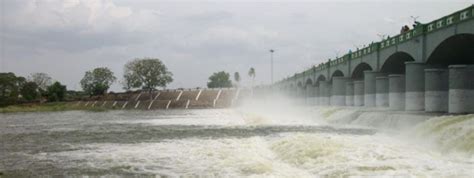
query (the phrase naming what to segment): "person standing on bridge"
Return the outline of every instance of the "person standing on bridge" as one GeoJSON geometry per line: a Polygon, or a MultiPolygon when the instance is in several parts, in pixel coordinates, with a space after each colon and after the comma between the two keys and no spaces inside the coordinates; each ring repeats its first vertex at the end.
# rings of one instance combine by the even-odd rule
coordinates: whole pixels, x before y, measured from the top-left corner
{"type": "Polygon", "coordinates": [[[406,26],[403,26],[401,30],[401,34],[408,32],[410,29],[408,26],[409,25],[404,25],[406,26]]]}

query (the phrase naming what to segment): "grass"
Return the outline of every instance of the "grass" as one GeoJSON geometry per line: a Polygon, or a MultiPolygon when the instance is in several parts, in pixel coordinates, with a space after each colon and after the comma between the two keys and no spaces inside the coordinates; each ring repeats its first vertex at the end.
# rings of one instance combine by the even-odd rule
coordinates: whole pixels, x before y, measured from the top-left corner
{"type": "Polygon", "coordinates": [[[2,108],[0,108],[0,113],[5,113],[26,112],[50,112],[61,111],[82,110],[98,112],[99,112],[108,110],[106,108],[96,107],[86,107],[82,105],[78,106],[75,102],[55,102],[53,103],[35,104],[31,104],[13,105],[2,108]]]}

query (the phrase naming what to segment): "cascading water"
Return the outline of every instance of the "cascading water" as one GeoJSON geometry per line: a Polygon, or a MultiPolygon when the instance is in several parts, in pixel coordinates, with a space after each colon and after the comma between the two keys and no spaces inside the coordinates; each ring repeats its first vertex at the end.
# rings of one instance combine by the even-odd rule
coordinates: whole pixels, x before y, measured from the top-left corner
{"type": "Polygon", "coordinates": [[[261,103],[254,102],[237,109],[205,110],[176,110],[143,112],[133,111],[115,111],[99,113],[92,112],[28,113],[2,115],[0,119],[0,139],[2,146],[0,172],[7,176],[66,175],[98,175],[103,176],[126,175],[204,177],[375,177],[385,176],[410,177],[474,177],[474,115],[452,116],[438,116],[431,114],[408,113],[380,110],[328,107],[291,107],[291,105],[277,105],[269,101],[261,103]]]}

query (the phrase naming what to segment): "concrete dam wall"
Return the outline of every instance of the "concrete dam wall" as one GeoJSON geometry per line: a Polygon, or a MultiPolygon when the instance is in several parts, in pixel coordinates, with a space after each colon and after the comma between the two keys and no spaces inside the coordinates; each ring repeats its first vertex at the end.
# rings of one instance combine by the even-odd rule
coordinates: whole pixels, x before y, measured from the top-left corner
{"type": "Polygon", "coordinates": [[[88,107],[99,107],[113,109],[137,109],[144,110],[167,109],[193,109],[216,108],[226,108],[234,106],[242,102],[242,99],[246,97],[250,93],[248,89],[229,88],[227,89],[203,89],[181,90],[161,90],[149,92],[147,91],[132,92],[126,93],[112,93],[104,96],[92,97],[88,99],[80,101],[77,101],[76,105],[88,107]]]}

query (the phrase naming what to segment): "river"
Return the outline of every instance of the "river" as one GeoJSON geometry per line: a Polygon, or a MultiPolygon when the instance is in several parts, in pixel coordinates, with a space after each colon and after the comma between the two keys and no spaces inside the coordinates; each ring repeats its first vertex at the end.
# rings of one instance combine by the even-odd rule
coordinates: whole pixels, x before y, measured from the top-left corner
{"type": "Polygon", "coordinates": [[[290,108],[286,106],[271,107],[263,104],[264,107],[251,106],[233,109],[131,111],[88,112],[82,111],[0,114],[0,127],[1,159],[0,172],[6,177],[65,176],[108,176],[193,177],[382,177],[474,177],[474,116],[436,116],[415,114],[391,113],[387,111],[369,111],[362,109],[322,107],[312,107],[290,108]]]}

